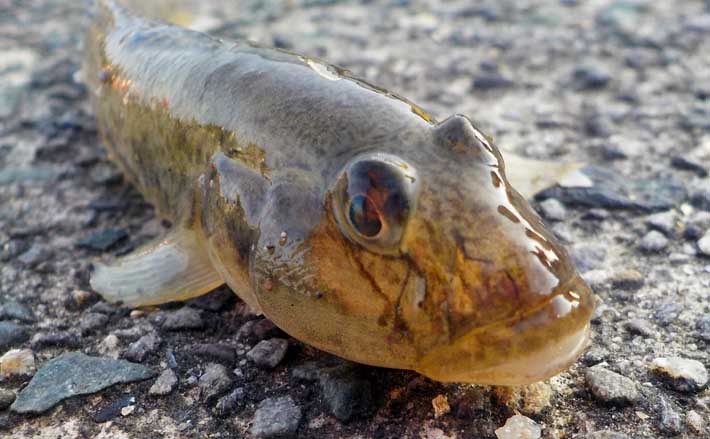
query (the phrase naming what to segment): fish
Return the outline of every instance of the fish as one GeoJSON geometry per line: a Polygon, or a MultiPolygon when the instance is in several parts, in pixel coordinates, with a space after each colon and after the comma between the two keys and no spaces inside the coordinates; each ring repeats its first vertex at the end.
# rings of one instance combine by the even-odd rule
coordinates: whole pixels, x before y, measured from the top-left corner
{"type": "Polygon", "coordinates": [[[379,367],[413,370],[436,381],[500,385],[518,385],[544,380],[569,368],[588,345],[594,297],[565,249],[557,242],[525,198],[579,169],[577,165],[533,160],[501,153],[491,138],[483,134],[466,115],[456,114],[439,121],[412,102],[322,60],[248,42],[226,40],[155,19],[148,19],[109,0],[99,0],[86,37],[83,71],[101,138],[110,158],[172,228],[164,235],[116,260],[95,263],[90,284],[106,301],[136,308],[197,297],[225,284],[256,312],[264,315],[292,337],[342,358],[379,367]]]}

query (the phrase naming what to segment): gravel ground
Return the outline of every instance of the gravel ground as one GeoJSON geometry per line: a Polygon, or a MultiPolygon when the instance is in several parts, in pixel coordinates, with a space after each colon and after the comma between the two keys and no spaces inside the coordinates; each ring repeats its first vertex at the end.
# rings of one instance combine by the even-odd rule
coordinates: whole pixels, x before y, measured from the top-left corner
{"type": "Polygon", "coordinates": [[[488,438],[517,412],[535,421],[514,417],[509,425],[527,425],[532,437],[589,438],[709,437],[710,392],[707,388],[710,332],[710,1],[655,2],[646,0],[362,1],[295,0],[281,2],[221,1],[201,12],[194,26],[227,37],[244,37],[326,59],[409,98],[440,119],[455,112],[469,115],[505,149],[532,157],[584,162],[595,185],[590,188],[552,188],[537,195],[535,205],[570,251],[599,298],[592,347],[572,369],[546,382],[518,389],[437,384],[410,372],[385,370],[346,363],[296,341],[248,311],[226,288],[195,301],[136,312],[107,305],[87,285],[92,261],[125,253],[167,228],[108,161],[98,141],[85,90],[76,80],[81,58],[80,40],[87,18],[87,2],[0,0],[0,356],[0,437],[111,438],[294,436],[320,438],[488,438]],[[63,395],[84,394],[60,401],[63,395]]]}

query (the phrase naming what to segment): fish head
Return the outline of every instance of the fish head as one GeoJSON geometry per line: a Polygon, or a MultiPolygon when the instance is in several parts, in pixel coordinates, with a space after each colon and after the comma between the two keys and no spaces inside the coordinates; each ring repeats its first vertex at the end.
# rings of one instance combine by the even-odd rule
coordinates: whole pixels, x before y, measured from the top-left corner
{"type": "Polygon", "coordinates": [[[567,252],[554,239],[527,202],[508,183],[503,159],[497,148],[464,117],[456,115],[428,129],[417,147],[384,147],[352,155],[335,174],[321,202],[324,209],[308,233],[300,236],[281,271],[297,273],[289,287],[281,288],[285,276],[273,276],[273,262],[256,264],[269,275],[255,274],[260,303],[266,314],[289,333],[325,350],[353,360],[381,366],[412,369],[439,381],[510,385],[540,381],[564,370],[577,359],[588,342],[590,317],[593,309],[592,293],[577,272],[567,252]]]}

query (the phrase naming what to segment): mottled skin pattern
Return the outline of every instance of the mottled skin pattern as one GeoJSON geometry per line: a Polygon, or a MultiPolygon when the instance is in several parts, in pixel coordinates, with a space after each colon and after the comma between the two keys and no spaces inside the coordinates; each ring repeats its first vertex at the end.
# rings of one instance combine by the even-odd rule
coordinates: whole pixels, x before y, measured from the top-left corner
{"type": "Polygon", "coordinates": [[[159,22],[146,21],[112,5],[101,6],[88,37],[85,76],[93,92],[98,123],[113,159],[162,216],[200,232],[215,269],[238,295],[296,338],[337,355],[368,364],[417,370],[437,380],[513,384],[543,379],[567,367],[580,352],[584,339],[570,353],[560,348],[561,361],[523,376],[496,366],[523,366],[529,354],[554,346],[568,334],[586,333],[592,308],[590,291],[580,278],[565,251],[555,242],[525,200],[507,183],[501,154],[464,116],[454,116],[439,124],[415,105],[319,61],[289,53],[236,42],[228,42],[159,22]],[[403,227],[394,244],[370,247],[342,218],[348,218],[338,192],[348,180],[348,166],[382,152],[400,158],[416,177],[417,191],[408,202],[403,227]]]}

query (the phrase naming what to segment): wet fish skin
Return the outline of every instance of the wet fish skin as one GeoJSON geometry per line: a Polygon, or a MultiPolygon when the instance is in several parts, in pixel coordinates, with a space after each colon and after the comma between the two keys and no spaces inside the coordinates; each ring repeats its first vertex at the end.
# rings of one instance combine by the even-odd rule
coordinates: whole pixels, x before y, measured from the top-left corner
{"type": "Polygon", "coordinates": [[[547,378],[573,363],[587,342],[593,297],[565,251],[550,234],[522,196],[509,184],[503,159],[497,148],[465,117],[458,114],[440,122],[410,102],[321,61],[244,42],[226,41],[161,22],[143,19],[108,1],[101,1],[87,38],[85,71],[101,133],[111,157],[160,214],[176,224],[171,235],[110,266],[99,267],[91,283],[105,298],[137,306],[196,296],[226,282],[235,293],[294,337],[340,356],[372,365],[417,370],[437,380],[498,384],[519,384],[547,378]]]}

